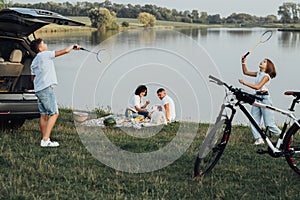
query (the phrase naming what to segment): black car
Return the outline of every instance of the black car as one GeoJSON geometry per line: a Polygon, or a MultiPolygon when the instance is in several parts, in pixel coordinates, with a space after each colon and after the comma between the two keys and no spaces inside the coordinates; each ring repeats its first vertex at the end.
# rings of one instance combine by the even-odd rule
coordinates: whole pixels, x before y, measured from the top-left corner
{"type": "Polygon", "coordinates": [[[78,26],[84,26],[84,24],[70,19],[56,13],[44,10],[23,8],[9,8],[0,10],[0,128],[17,128],[21,127],[26,119],[40,118],[37,103],[37,99],[34,93],[33,86],[33,82],[31,78],[31,73],[30,66],[35,54],[30,48],[30,38],[35,38],[34,32],[44,26],[52,23],[61,25],[78,26]]]}

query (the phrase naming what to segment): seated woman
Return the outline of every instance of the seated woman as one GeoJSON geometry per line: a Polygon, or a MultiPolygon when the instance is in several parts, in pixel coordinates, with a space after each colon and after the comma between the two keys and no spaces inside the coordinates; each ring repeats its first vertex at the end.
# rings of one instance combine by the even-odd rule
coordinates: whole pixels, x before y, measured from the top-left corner
{"type": "Polygon", "coordinates": [[[144,118],[149,117],[147,118],[151,118],[151,116],[149,112],[148,112],[146,108],[150,103],[150,102],[148,99],[143,105],[142,98],[143,97],[147,96],[147,87],[144,85],[140,85],[140,87],[139,85],[135,91],[135,95],[130,99],[127,109],[126,107],[125,115],[127,118],[131,117],[135,117],[139,115],[145,116],[144,117],[144,118]]]}

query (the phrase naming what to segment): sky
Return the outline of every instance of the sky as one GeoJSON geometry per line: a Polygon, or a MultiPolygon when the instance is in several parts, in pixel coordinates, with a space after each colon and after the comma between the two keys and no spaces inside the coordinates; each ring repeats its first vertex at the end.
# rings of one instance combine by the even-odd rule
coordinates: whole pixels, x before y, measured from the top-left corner
{"type": "MultiPolygon", "coordinates": [[[[171,9],[175,9],[179,11],[187,10],[192,11],[194,8],[200,12],[206,12],[210,15],[219,14],[223,17],[227,17],[233,13],[246,13],[251,15],[262,16],[266,16],[270,14],[277,15],[278,8],[285,2],[291,2],[300,3],[300,0],[247,0],[249,1],[241,0],[111,0],[112,3],[125,4],[125,5],[130,4],[134,5],[138,4],[140,5],[151,4],[171,9]]],[[[105,0],[11,0],[15,3],[29,3],[33,4],[35,3],[52,1],[57,2],[67,2],[73,3],[85,1],[96,2],[94,1],[101,2],[105,0]]]]}

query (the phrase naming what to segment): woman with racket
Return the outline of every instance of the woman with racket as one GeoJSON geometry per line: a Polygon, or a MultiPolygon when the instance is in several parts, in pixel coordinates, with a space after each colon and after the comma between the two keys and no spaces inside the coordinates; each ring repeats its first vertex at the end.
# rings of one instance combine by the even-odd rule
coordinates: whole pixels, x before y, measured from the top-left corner
{"type": "MultiPolygon", "coordinates": [[[[258,71],[248,71],[246,64],[246,54],[242,58],[242,68],[244,75],[250,76],[252,77],[256,77],[254,84],[246,82],[240,79],[239,82],[244,85],[253,89],[256,90],[256,95],[263,99],[260,102],[271,106],[272,104],[271,98],[269,93],[268,86],[271,80],[276,77],[276,70],[274,65],[272,61],[268,59],[264,59],[264,60],[260,62],[258,71]]],[[[277,136],[281,133],[280,129],[277,127],[275,123],[273,111],[266,109],[254,106],[251,107],[251,113],[257,124],[260,124],[262,118],[267,129],[277,136]]],[[[255,139],[255,145],[265,144],[263,140],[258,132],[252,124],[250,124],[253,135],[255,139]]]]}

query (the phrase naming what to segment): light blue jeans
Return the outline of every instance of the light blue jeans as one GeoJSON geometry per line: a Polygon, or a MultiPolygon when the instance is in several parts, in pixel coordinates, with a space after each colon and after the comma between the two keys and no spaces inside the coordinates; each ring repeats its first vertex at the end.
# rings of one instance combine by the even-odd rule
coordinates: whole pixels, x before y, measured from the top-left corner
{"type": "MultiPolygon", "coordinates": [[[[275,123],[274,114],[272,110],[258,107],[256,106],[252,106],[251,110],[251,114],[256,122],[260,127],[261,123],[261,119],[263,118],[264,123],[265,127],[268,127],[268,130],[272,132],[275,135],[277,135],[281,133],[281,131],[277,126],[275,123]]],[[[264,99],[261,101],[257,100],[257,102],[272,106],[272,102],[271,99],[269,95],[256,95],[264,99]]],[[[257,139],[261,137],[259,133],[252,124],[251,122],[250,124],[251,130],[253,135],[255,139],[257,139]]]]}

